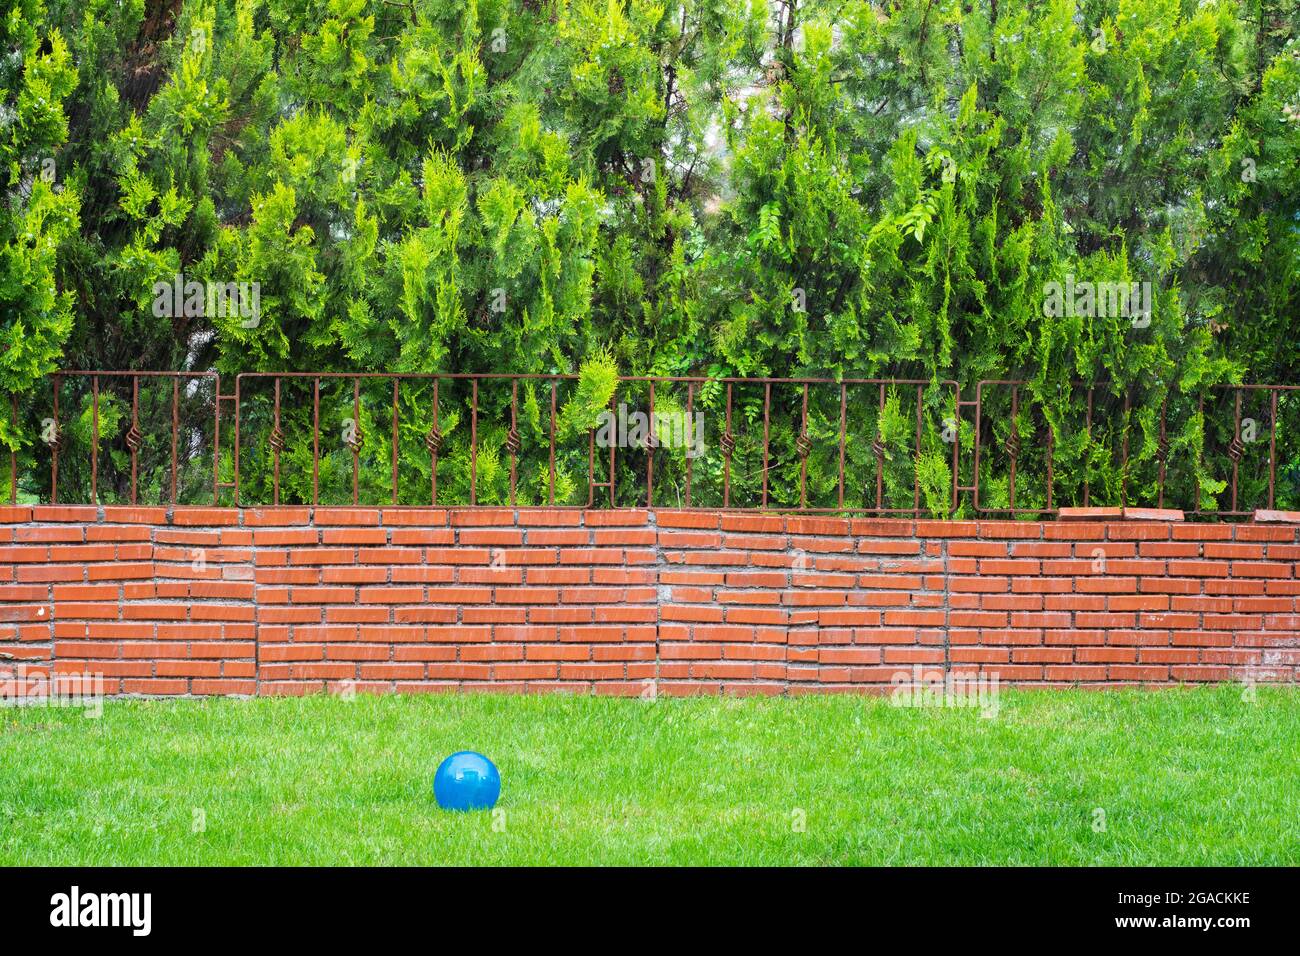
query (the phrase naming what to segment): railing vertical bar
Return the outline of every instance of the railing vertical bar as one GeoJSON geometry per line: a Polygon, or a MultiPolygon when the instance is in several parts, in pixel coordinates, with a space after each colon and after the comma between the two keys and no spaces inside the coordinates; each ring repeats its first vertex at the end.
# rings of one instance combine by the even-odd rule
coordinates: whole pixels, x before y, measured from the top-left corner
{"type": "Polygon", "coordinates": [[[884,450],[883,439],[883,417],[886,401],[886,385],[882,382],[879,386],[878,410],[875,447],[876,457],[876,513],[880,512],[883,502],[883,454],[884,450]]]}
{"type": "MultiPolygon", "coordinates": [[[[977,514],[981,511],[980,494],[981,456],[982,452],[981,443],[983,428],[983,391],[984,381],[976,384],[976,396],[974,400],[975,414],[975,421],[973,427],[973,452],[972,471],[973,477],[971,486],[973,511],[977,514]]],[[[962,405],[960,403],[960,386],[957,390],[958,398],[957,413],[959,426],[962,405]]],[[[956,448],[954,454],[954,461],[958,460],[956,448]]],[[[960,428],[958,427],[957,438],[959,442],[960,428]]]]}
{"type": "Polygon", "coordinates": [[[551,388],[549,446],[549,504],[554,505],[555,501],[556,467],[556,441],[557,407],[557,379],[551,379],[551,388]]]}
{"type": "Polygon", "coordinates": [[[923,386],[918,384],[916,402],[916,427],[914,447],[914,505],[913,512],[914,518],[920,518],[920,486],[919,482],[921,463],[922,423],[923,405],[923,386]]]}
{"type": "Polygon", "coordinates": [[[360,381],[359,377],[354,377],[354,408],[352,442],[350,447],[353,461],[353,505],[357,506],[359,502],[359,453],[361,446],[361,441],[359,403],[359,387],[360,381]]]}
{"type": "Polygon", "coordinates": [[[274,380],[274,415],[273,432],[276,436],[276,441],[272,444],[273,456],[273,502],[277,507],[280,503],[280,466],[281,450],[280,446],[281,397],[281,379],[277,376],[274,380]]]}
{"type": "Polygon", "coordinates": [[[1167,418],[1168,392],[1166,392],[1160,411],[1158,449],[1159,455],[1157,508],[1163,508],[1166,480],[1167,418]]]}
{"type": "Polygon", "coordinates": [[[1276,445],[1278,402],[1278,393],[1276,388],[1270,387],[1269,390],[1271,399],[1270,426],[1269,475],[1269,488],[1268,506],[1271,511],[1275,506],[1276,454],[1276,445]]]}
{"type": "Polygon", "coordinates": [[[732,383],[728,381],[725,415],[725,434],[727,446],[724,450],[724,484],[723,505],[724,509],[729,507],[730,476],[731,466],[731,456],[734,440],[731,433],[732,419],[733,389],[732,383]]]}
{"type": "MultiPolygon", "coordinates": [[[[513,509],[516,504],[517,466],[517,450],[514,446],[513,441],[509,441],[508,448],[510,459],[510,480],[509,495],[510,505],[513,509]]],[[[510,435],[512,439],[517,434],[517,401],[518,379],[512,379],[510,435]]]]}
{"type": "Polygon", "coordinates": [[[687,386],[687,416],[685,427],[688,445],[686,453],[685,474],[685,506],[690,509],[692,497],[693,458],[700,449],[694,444],[694,414],[693,405],[694,383],[690,382],[687,386]]]}
{"type": "Polygon", "coordinates": [[[53,405],[54,427],[54,441],[52,449],[51,478],[51,504],[58,504],[58,469],[59,453],[61,442],[60,432],[61,426],[59,422],[59,399],[61,388],[61,376],[55,375],[53,379],[53,405]]]}
{"type": "Polygon", "coordinates": [[[92,487],[91,492],[92,504],[98,504],[97,483],[99,445],[99,375],[94,375],[92,383],[92,487]]]}
{"type": "Polygon", "coordinates": [[[1011,427],[1008,448],[1010,455],[1009,478],[1009,506],[1013,517],[1016,511],[1016,473],[1017,469],[1019,444],[1018,437],[1018,416],[1019,412],[1018,385],[1012,385],[1011,414],[1011,427]]]}
{"type": "MultiPolygon", "coordinates": [[[[17,498],[17,483],[16,450],[11,447],[10,452],[10,504],[16,504],[17,498]]],[[[11,396],[11,423],[16,432],[18,424],[18,405],[17,396],[15,392],[11,396]]]]}
{"type": "MultiPolygon", "coordinates": [[[[615,493],[617,440],[611,440],[609,449],[610,455],[609,462],[608,485],[610,508],[615,507],[616,498],[615,493]]],[[[617,392],[610,398],[609,409],[612,416],[616,411],[616,402],[618,397],[617,392]]]]}
{"type": "Polygon", "coordinates": [[[1085,432],[1086,444],[1086,456],[1084,468],[1083,497],[1083,507],[1088,507],[1090,503],[1090,477],[1092,457],[1091,453],[1092,437],[1092,424],[1094,401],[1094,387],[1090,385],[1087,395],[1085,432]]]}
{"type": "Polygon", "coordinates": [[[233,397],[234,405],[234,438],[233,461],[233,479],[232,486],[234,506],[239,507],[241,503],[240,492],[240,422],[241,400],[241,376],[235,375],[235,392],[233,397]]]}
{"type": "Polygon", "coordinates": [[[393,377],[392,382],[393,389],[392,398],[392,428],[391,451],[391,475],[392,491],[391,502],[395,507],[398,503],[399,414],[398,410],[399,390],[399,379],[393,377]]]}
{"type": "Polygon", "coordinates": [[[220,438],[222,394],[221,389],[220,379],[218,375],[215,379],[214,394],[214,409],[213,476],[213,505],[217,507],[220,503],[220,438]]]}
{"type": "Polygon", "coordinates": [[[768,501],[769,440],[770,436],[770,416],[771,382],[765,382],[763,423],[764,427],[763,445],[762,492],[761,506],[765,511],[768,501]]]}
{"type": "Polygon", "coordinates": [[[171,504],[176,505],[178,498],[178,446],[179,424],[179,377],[173,377],[172,402],[171,464],[171,504]]]}
{"type": "MultiPolygon", "coordinates": [[[[1200,514],[1202,510],[1201,505],[1200,492],[1201,486],[1199,478],[1199,469],[1193,469],[1194,497],[1195,513],[1200,514]]],[[[1203,425],[1204,419],[1204,393],[1202,392],[1198,397],[1198,419],[1203,425]]],[[[1200,464],[1204,465],[1204,459],[1203,438],[1200,459],[1200,464]]]]}
{"type": "Polygon", "coordinates": [[[139,376],[135,374],[132,378],[132,421],[130,435],[132,440],[127,443],[131,456],[131,503],[134,507],[137,503],[138,471],[138,448],[135,443],[139,434],[138,423],[139,402],[138,397],[139,376]]]}
{"type": "Polygon", "coordinates": [[[314,382],[313,407],[313,505],[319,505],[319,446],[320,424],[320,377],[315,377],[314,382]]]}
{"type": "Polygon", "coordinates": [[[471,380],[472,387],[471,394],[471,476],[470,503],[472,507],[477,504],[476,482],[477,478],[477,435],[478,413],[478,378],[476,377],[471,380]]]}
{"type": "Polygon", "coordinates": [[[844,506],[845,474],[846,464],[847,405],[847,385],[841,381],[840,398],[839,462],[838,469],[838,508],[842,510],[844,506]]]}
{"type": "Polygon", "coordinates": [[[1125,391],[1122,451],[1122,460],[1120,478],[1121,500],[1121,506],[1127,507],[1127,486],[1129,455],[1129,432],[1131,421],[1131,389],[1126,387],[1125,391]]]}
{"type": "Polygon", "coordinates": [[[1048,512],[1054,512],[1054,430],[1051,426],[1051,422],[1047,421],[1047,497],[1046,508],[1048,512]]]}
{"type": "MultiPolygon", "coordinates": [[[[800,475],[800,508],[807,508],[806,484],[807,470],[807,454],[801,454],[800,475]]],[[[809,386],[806,382],[803,388],[800,437],[806,439],[807,434],[808,414],[808,398],[809,386]]]]}
{"type": "MultiPolygon", "coordinates": [[[[431,454],[431,506],[436,506],[437,472],[438,455],[440,448],[440,443],[436,443],[430,448],[431,454]]],[[[439,422],[439,380],[435,377],[433,384],[433,419],[432,432],[437,434],[439,422]]]]}
{"type": "MultiPolygon", "coordinates": [[[[961,488],[959,465],[960,431],[962,402],[960,384],[955,384],[954,389],[952,459],[952,491],[950,509],[955,514],[958,508],[961,488]]],[[[977,386],[977,397],[975,402],[977,410],[977,424],[974,437],[975,447],[975,473],[972,486],[974,498],[972,502],[973,510],[977,510],[979,477],[978,472],[978,452],[979,440],[978,427],[980,391],[977,386]]]]}
{"type": "Polygon", "coordinates": [[[591,429],[588,433],[589,444],[588,451],[588,496],[587,507],[590,508],[594,507],[595,501],[595,490],[597,486],[595,470],[595,430],[591,429]]]}
{"type": "Polygon", "coordinates": [[[655,429],[655,383],[652,379],[649,383],[649,402],[648,431],[646,449],[647,470],[646,474],[647,488],[647,508],[653,508],[653,486],[654,456],[656,444],[655,429]]]}
{"type": "MultiPolygon", "coordinates": [[[[1234,445],[1240,446],[1241,432],[1241,418],[1242,390],[1238,387],[1235,391],[1234,429],[1234,445]]],[[[1239,467],[1239,457],[1233,457],[1231,497],[1231,508],[1233,512],[1237,511],[1239,467]]]]}

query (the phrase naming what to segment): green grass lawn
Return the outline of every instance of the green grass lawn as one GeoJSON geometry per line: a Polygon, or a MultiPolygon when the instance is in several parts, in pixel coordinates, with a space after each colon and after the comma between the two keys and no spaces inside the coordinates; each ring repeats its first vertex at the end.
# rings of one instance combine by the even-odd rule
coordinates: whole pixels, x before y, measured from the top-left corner
{"type": "Polygon", "coordinates": [[[1262,688],[1251,703],[1239,687],[1151,692],[1003,692],[995,719],[971,709],[906,709],[860,696],[764,700],[622,700],[482,695],[184,701],[109,701],[99,720],[74,709],[0,709],[0,864],[136,864],[1300,864],[1300,693],[1262,688]],[[433,801],[430,780],[441,757],[463,747],[488,753],[503,773],[502,815],[442,813],[433,801]]]}

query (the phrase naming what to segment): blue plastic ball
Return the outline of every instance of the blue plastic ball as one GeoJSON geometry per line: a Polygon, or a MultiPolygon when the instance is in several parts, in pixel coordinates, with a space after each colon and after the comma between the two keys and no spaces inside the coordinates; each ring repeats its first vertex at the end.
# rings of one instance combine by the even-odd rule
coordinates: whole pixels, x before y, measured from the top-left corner
{"type": "Polygon", "coordinates": [[[435,774],[433,786],[435,798],[440,807],[447,810],[466,811],[481,809],[492,809],[500,794],[500,775],[495,765],[485,756],[473,751],[460,751],[449,756],[440,764],[435,774]]]}

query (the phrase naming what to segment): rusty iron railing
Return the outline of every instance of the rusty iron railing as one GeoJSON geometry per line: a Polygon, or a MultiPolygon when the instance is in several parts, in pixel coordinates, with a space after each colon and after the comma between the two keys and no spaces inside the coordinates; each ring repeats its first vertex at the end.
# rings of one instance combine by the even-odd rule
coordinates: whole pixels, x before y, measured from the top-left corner
{"type": "MultiPolygon", "coordinates": [[[[561,394],[576,389],[577,374],[254,372],[237,374],[230,394],[216,372],[61,371],[30,396],[11,396],[10,410],[19,432],[42,436],[10,454],[10,498],[61,503],[141,502],[142,453],[158,459],[145,468],[154,503],[207,503],[238,506],[338,503],[396,506],[639,507],[909,516],[966,514],[1029,517],[1056,514],[1062,506],[1091,506],[1097,497],[1093,473],[1106,473],[1106,504],[1128,505],[1132,486],[1145,483],[1153,506],[1166,508],[1173,451],[1189,456],[1181,429],[1171,442],[1170,417],[1195,415],[1200,438],[1186,472],[1176,475],[1175,505],[1196,516],[1242,517],[1279,502],[1279,453],[1300,472],[1300,448],[1280,448],[1279,408],[1300,413],[1300,385],[1215,385],[1190,396],[1165,390],[1155,413],[1136,390],[1097,382],[1078,383],[1082,444],[1068,423],[1039,429],[1040,442],[1022,432],[1022,421],[1047,420],[1024,379],[982,380],[968,400],[955,380],[622,376],[607,406],[611,415],[629,401],[649,426],[641,442],[612,441],[598,450],[597,428],[562,436],[561,394]],[[672,458],[657,432],[656,400],[685,414],[688,429],[697,415],[710,415],[718,438],[699,453],[672,458]],[[1243,403],[1264,399],[1268,459],[1241,468],[1251,437],[1244,437],[1243,403]],[[341,447],[323,451],[322,398],[327,389],[332,403],[347,400],[351,411],[341,447]],[[1225,489],[1221,507],[1203,507],[1201,474],[1211,467],[1204,447],[1220,439],[1225,489]],[[1155,430],[1154,450],[1130,454],[1137,413],[1155,430]],[[327,462],[336,486],[350,470],[350,495],[325,503],[322,469],[327,462]],[[1058,474],[1057,433],[1075,450],[1072,474],[1058,474]],[[508,479],[484,483],[485,459],[508,463],[508,479]],[[524,442],[521,390],[531,407],[533,443],[524,442]],[[461,491],[440,498],[439,463],[461,491]],[[584,465],[586,482],[559,493],[560,472],[579,477],[584,465]],[[520,470],[526,459],[539,479],[522,492],[520,470]],[[281,477],[287,455],[297,464],[287,493],[281,477]],[[1099,419],[1116,448],[1093,441],[1099,419]],[[366,448],[390,445],[382,465],[366,448]],[[1215,404],[1224,396],[1234,401],[1230,417],[1215,404]],[[76,456],[68,435],[76,432],[85,450],[76,456]],[[949,473],[936,487],[935,460],[949,473]],[[457,447],[448,452],[448,432],[456,429],[457,447]],[[1123,404],[1099,413],[1098,400],[1123,404]],[[656,480],[670,492],[656,498],[656,480]],[[310,445],[310,486],[304,482],[310,445]],[[447,467],[449,453],[464,459],[447,467]]],[[[1287,473],[1287,504],[1300,492],[1300,474],[1287,473]]]]}
{"type": "MultiPolygon", "coordinates": [[[[171,385],[171,439],[170,502],[178,504],[178,485],[179,445],[181,426],[181,382],[213,382],[219,396],[219,376],[216,372],[114,371],[101,370],[89,371],[69,370],[52,374],[49,378],[51,396],[48,406],[50,417],[42,419],[42,443],[49,453],[49,503],[60,503],[59,486],[60,456],[67,430],[61,416],[60,402],[64,383],[80,379],[88,382],[90,390],[90,414],[89,497],[92,502],[98,501],[100,480],[102,386],[115,382],[130,382],[130,427],[121,438],[130,458],[130,503],[135,504],[138,498],[139,455],[146,436],[140,427],[140,381],[168,381],[171,385]]],[[[220,427],[220,403],[215,401],[213,413],[213,497],[220,491],[217,480],[220,427]]],[[[17,501],[17,453],[10,451],[10,501],[17,501]]],[[[17,422],[19,418],[19,396],[11,396],[12,419],[17,422]]]]}
{"type": "MultiPolygon", "coordinates": [[[[783,506],[780,510],[830,513],[862,510],[883,514],[921,514],[919,473],[914,476],[912,507],[886,507],[883,498],[884,446],[878,434],[872,444],[876,455],[875,508],[845,508],[845,454],[848,435],[848,396],[850,387],[871,386],[878,389],[878,411],[885,409],[887,389],[905,387],[916,389],[916,446],[921,444],[925,390],[937,384],[918,379],[716,378],[681,376],[625,376],[609,403],[609,411],[615,411],[623,387],[639,383],[646,386],[649,431],[645,447],[644,506],[655,505],[655,450],[661,445],[655,434],[656,387],[685,386],[687,420],[696,413],[697,392],[706,385],[725,386],[724,431],[717,444],[723,458],[721,508],[732,509],[732,458],[736,443],[732,428],[736,386],[763,387],[763,433],[760,501],[741,510],[768,510],[773,387],[795,387],[801,393],[800,432],[795,445],[799,460],[799,505],[783,506]],[[839,418],[837,506],[808,506],[808,457],[813,447],[808,435],[810,389],[832,387],[838,395],[839,418]]],[[[320,503],[321,382],[351,381],[355,418],[361,418],[361,382],[374,380],[391,382],[391,505],[398,506],[399,441],[399,388],[401,382],[425,382],[433,385],[430,406],[432,425],[424,440],[430,457],[430,505],[438,505],[437,460],[445,437],[439,429],[439,391],[441,382],[469,382],[470,442],[468,505],[478,506],[480,386],[500,381],[510,384],[509,427],[505,445],[510,461],[508,505],[517,506],[518,463],[521,447],[518,427],[520,382],[549,383],[549,416],[547,452],[549,477],[546,507],[596,507],[596,489],[608,490],[608,507],[617,507],[618,442],[609,444],[606,481],[596,481],[596,428],[587,433],[588,494],[586,502],[568,505],[556,503],[557,408],[559,383],[579,380],[577,374],[438,374],[269,372],[238,374],[234,399],[238,409],[244,400],[246,381],[269,380],[273,381],[273,422],[269,440],[273,455],[272,505],[280,505],[280,469],[285,437],[281,429],[282,383],[288,379],[312,382],[312,504],[320,503]]],[[[360,505],[360,456],[364,442],[357,435],[349,445],[352,461],[352,502],[360,505]]],[[[687,455],[684,470],[684,509],[697,510],[693,500],[695,459],[687,455]]],[[[234,479],[236,503],[249,504],[240,497],[240,420],[237,416],[234,479]]],[[[939,388],[952,388],[955,412],[956,382],[937,382],[939,388]]]]}
{"type": "MultiPolygon", "coordinates": [[[[1207,433],[1206,398],[1224,394],[1232,396],[1231,436],[1222,451],[1230,462],[1227,508],[1203,508],[1200,471],[1192,468],[1190,502],[1177,502],[1186,513],[1199,516],[1248,517],[1258,508],[1274,509],[1277,504],[1279,449],[1279,399],[1295,393],[1300,398],[1300,386],[1269,384],[1211,384],[1195,394],[1194,404],[1183,401],[1185,415],[1194,408],[1203,441],[1207,433]],[[1243,424],[1255,420],[1243,418],[1243,396],[1260,393],[1268,398],[1263,413],[1268,422],[1267,455],[1262,464],[1267,468],[1267,498],[1247,508],[1240,507],[1241,464],[1249,443],[1257,442],[1257,436],[1244,436],[1243,424]]],[[[971,492],[973,511],[986,514],[1037,515],[1057,513],[1062,504],[1054,499],[1057,483],[1054,458],[1056,429],[1044,428],[1044,461],[1045,502],[1037,507],[1017,507],[1017,471],[1023,451],[1018,426],[1022,410],[1022,393],[1029,384],[1025,379],[980,380],[974,401],[961,403],[974,408],[976,440],[972,470],[975,479],[968,485],[958,485],[958,491],[971,492]],[[981,500],[981,456],[994,443],[985,441],[985,397],[991,390],[1009,390],[1009,430],[1003,444],[1007,459],[1008,494],[1006,507],[990,506],[981,500]]],[[[1119,477],[1119,499],[1108,503],[1129,506],[1128,489],[1130,476],[1132,421],[1136,388],[1131,386],[1120,388],[1109,382],[1074,382],[1071,387],[1085,391],[1082,427],[1086,444],[1092,444],[1098,395],[1122,398],[1120,438],[1115,472],[1119,477]]],[[[1154,454],[1156,493],[1151,505],[1165,508],[1171,446],[1169,432],[1170,398],[1188,398],[1166,389],[1161,391],[1154,454]]],[[[1069,503],[1076,507],[1092,506],[1091,468],[1081,468],[1081,496],[1069,503]]],[[[1294,433],[1289,451],[1290,459],[1300,464],[1300,446],[1294,433]]],[[[1221,415],[1210,418],[1221,426],[1227,423],[1221,415]]],[[[1203,452],[1199,463],[1207,464],[1203,452]]],[[[1292,411],[1300,413],[1300,403],[1292,411]]]]}

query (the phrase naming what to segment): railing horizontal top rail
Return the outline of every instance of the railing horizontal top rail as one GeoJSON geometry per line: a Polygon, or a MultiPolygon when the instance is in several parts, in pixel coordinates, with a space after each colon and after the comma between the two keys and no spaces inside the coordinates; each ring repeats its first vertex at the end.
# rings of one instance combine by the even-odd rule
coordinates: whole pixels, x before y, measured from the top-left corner
{"type": "MultiPolygon", "coordinates": [[[[236,375],[236,379],[249,378],[428,380],[579,380],[580,373],[397,373],[375,372],[242,372],[236,375]]],[[[741,384],[755,385],[772,384],[796,385],[803,384],[875,384],[910,385],[923,384],[957,385],[954,380],[909,378],[824,378],[669,376],[620,376],[618,382],[647,382],[741,384]]],[[[138,374],[129,372],[113,373],[68,372],[60,374],[138,374]]],[[[148,373],[162,376],[174,373],[148,373]]]]}

